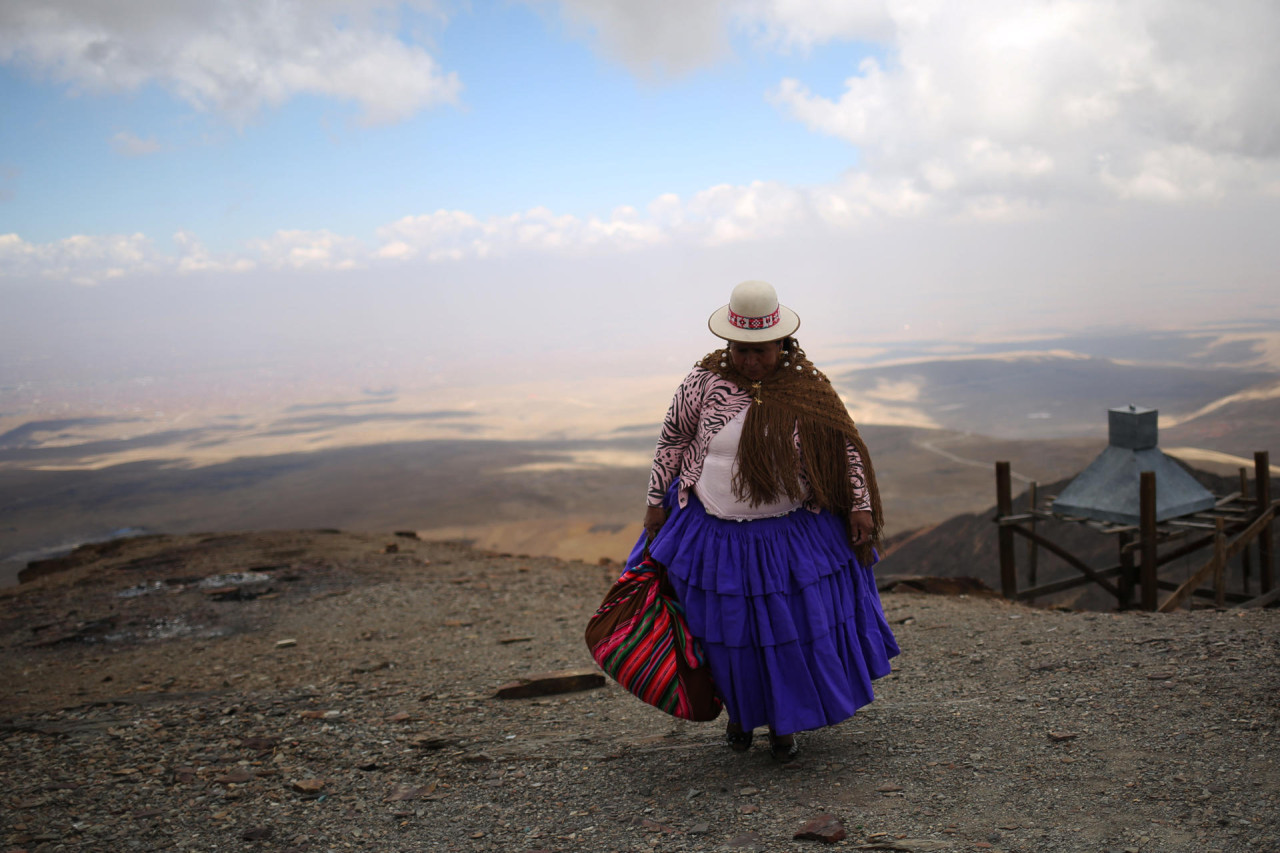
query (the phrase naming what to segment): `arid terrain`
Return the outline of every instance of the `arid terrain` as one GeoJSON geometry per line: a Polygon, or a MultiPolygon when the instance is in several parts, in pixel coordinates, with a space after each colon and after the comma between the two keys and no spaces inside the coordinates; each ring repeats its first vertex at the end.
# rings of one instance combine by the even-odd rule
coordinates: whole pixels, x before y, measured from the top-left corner
{"type": "Polygon", "coordinates": [[[779,766],[761,746],[737,756],[721,744],[722,723],[686,724],[650,709],[611,683],[593,688],[581,629],[619,567],[491,553],[407,535],[313,531],[144,537],[80,550],[47,576],[1,592],[0,837],[7,850],[337,850],[562,851],[805,850],[824,845],[792,837],[811,819],[829,814],[828,835],[838,848],[913,851],[1266,851],[1280,849],[1280,771],[1278,762],[1280,611],[1268,610],[1106,614],[1033,609],[980,594],[957,598],[894,590],[881,597],[903,651],[873,704],[842,725],[801,736],[802,758],[779,766]],[[496,698],[502,686],[545,672],[585,671],[572,692],[513,699],[496,698]]]}
{"type": "MultiPolygon", "coordinates": [[[[0,467],[0,557],[11,556],[0,564],[10,583],[25,564],[80,542],[109,538],[114,531],[186,533],[191,531],[331,527],[347,529],[417,529],[436,538],[465,538],[491,549],[586,560],[623,559],[639,532],[657,425],[640,437],[588,442],[441,440],[380,444],[237,459],[195,467],[155,460],[97,467],[0,467]]],[[[1101,448],[1097,440],[1023,441],[995,440],[936,430],[870,426],[865,431],[880,475],[891,531],[907,530],[985,508],[993,499],[991,458],[1009,458],[1020,473],[1046,481],[1066,476],[1086,464],[1101,448]]]]}
{"type": "MultiPolygon", "coordinates": [[[[177,364],[144,376],[95,369],[74,382],[53,383],[45,370],[9,377],[16,365],[0,365],[0,585],[13,582],[26,562],[124,533],[336,527],[349,530],[414,529],[496,550],[594,561],[622,556],[638,532],[648,468],[662,414],[683,371],[701,349],[686,357],[612,354],[612,377],[591,377],[569,364],[535,378],[522,369],[491,376],[423,375],[393,362],[374,378],[359,374],[324,377],[267,366],[249,373],[193,372],[177,364]]],[[[1099,452],[1106,439],[1106,408],[1133,402],[1160,409],[1162,447],[1216,473],[1232,474],[1259,449],[1280,453],[1280,332],[1263,322],[1257,326],[1180,332],[1103,333],[1031,340],[818,347],[813,353],[839,387],[872,448],[885,500],[888,533],[897,535],[985,509],[993,503],[992,463],[1010,460],[1018,489],[1073,476],[1099,452]]]]}

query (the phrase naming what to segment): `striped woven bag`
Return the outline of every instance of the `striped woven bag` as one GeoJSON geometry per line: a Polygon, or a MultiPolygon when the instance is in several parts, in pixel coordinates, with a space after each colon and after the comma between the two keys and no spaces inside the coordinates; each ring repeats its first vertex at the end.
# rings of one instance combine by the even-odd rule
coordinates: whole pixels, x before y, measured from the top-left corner
{"type": "Polygon", "coordinates": [[[643,701],[679,718],[703,721],[716,719],[722,709],[700,643],[690,633],[681,607],[666,577],[665,567],[648,556],[647,549],[644,558],[636,565],[627,569],[612,587],[586,628],[586,643],[593,657],[606,674],[643,701]]]}

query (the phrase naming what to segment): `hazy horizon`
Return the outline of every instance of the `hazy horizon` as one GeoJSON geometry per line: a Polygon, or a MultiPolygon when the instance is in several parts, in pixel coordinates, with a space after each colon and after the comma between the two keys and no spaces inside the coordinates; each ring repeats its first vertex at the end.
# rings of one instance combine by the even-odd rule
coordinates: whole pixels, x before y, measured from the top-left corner
{"type": "MultiPolygon", "coordinates": [[[[176,361],[163,370],[144,373],[138,363],[107,357],[78,373],[50,364],[9,362],[0,367],[5,406],[0,412],[0,467],[51,465],[38,454],[56,451],[60,466],[93,467],[160,458],[196,465],[217,463],[243,455],[264,455],[413,440],[451,439],[588,441],[655,432],[679,378],[715,339],[704,335],[684,345],[684,353],[613,349],[593,359],[566,352],[532,352],[521,358],[495,351],[438,371],[429,361],[353,358],[350,349],[331,351],[324,362],[295,351],[245,354],[195,366],[176,361]]],[[[1280,394],[1280,324],[1254,322],[1188,331],[1094,330],[1086,333],[1007,339],[856,341],[805,346],[836,384],[859,423],[962,430],[996,438],[1060,438],[1104,435],[1106,407],[1133,402],[1160,408],[1163,429],[1241,396],[1267,400],[1280,394]]]]}

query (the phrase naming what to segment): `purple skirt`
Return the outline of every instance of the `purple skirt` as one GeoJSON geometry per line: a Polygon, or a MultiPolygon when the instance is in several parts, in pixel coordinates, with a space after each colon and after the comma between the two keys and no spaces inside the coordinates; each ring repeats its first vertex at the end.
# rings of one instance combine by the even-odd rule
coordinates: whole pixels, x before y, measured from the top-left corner
{"type": "MultiPolygon", "coordinates": [[[[702,641],[718,689],[733,720],[747,730],[768,725],[781,735],[842,722],[874,699],[872,680],[888,674],[899,649],[884,617],[871,568],[860,565],[847,540],[843,522],[829,512],[813,513],[803,508],[781,517],[739,522],[710,516],[692,491],[685,509],[678,508],[675,484],[666,496],[671,515],[650,547],[650,554],[666,567],[692,633],[702,641]]],[[[641,559],[643,536],[628,561],[628,566],[641,559]]]]}

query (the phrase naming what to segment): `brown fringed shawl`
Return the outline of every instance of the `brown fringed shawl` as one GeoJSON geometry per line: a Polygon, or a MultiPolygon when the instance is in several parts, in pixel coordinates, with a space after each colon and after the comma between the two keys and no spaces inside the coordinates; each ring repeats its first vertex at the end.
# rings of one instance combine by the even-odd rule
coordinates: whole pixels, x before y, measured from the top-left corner
{"type": "Polygon", "coordinates": [[[795,338],[787,338],[775,373],[756,383],[735,369],[727,348],[704,356],[699,366],[730,381],[751,394],[754,400],[746,416],[736,459],[738,470],[732,485],[736,495],[754,505],[779,500],[782,495],[797,501],[805,497],[796,462],[793,430],[798,427],[802,460],[814,502],[835,514],[846,524],[853,505],[853,486],[848,477],[846,441],[852,443],[860,456],[874,524],[872,541],[857,549],[864,566],[870,564],[870,547],[879,545],[883,526],[882,507],[870,454],[847,410],[827,377],[808,360],[795,338]]]}

